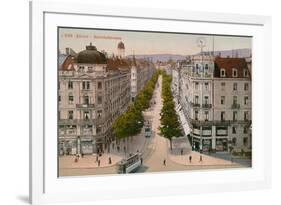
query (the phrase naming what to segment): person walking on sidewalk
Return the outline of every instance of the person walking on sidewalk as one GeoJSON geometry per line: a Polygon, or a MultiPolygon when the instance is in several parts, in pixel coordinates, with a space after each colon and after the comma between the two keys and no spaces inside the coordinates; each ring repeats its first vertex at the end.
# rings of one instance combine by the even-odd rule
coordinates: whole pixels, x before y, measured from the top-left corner
{"type": "Polygon", "coordinates": [[[98,166],[100,166],[100,160],[98,160],[98,166]]]}
{"type": "Polygon", "coordinates": [[[166,159],[163,160],[163,165],[166,166],[166,159]]]}
{"type": "Polygon", "coordinates": [[[190,164],[192,161],[192,156],[190,154],[189,159],[190,164]]]}
{"type": "Polygon", "coordinates": [[[202,154],[201,156],[200,154],[200,158],[199,162],[203,162],[202,154]]]}

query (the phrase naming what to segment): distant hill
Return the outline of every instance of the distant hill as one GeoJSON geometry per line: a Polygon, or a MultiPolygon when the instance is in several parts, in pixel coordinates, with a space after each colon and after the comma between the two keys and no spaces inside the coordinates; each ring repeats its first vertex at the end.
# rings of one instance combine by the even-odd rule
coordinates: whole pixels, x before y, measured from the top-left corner
{"type": "MultiPolygon", "coordinates": [[[[215,56],[219,56],[217,55],[221,54],[221,57],[237,57],[235,56],[242,58],[251,56],[251,49],[236,49],[232,50],[228,50],[216,51],[214,52],[215,56]]],[[[198,54],[200,54],[199,52],[198,54]]]]}
{"type": "MultiPolygon", "coordinates": [[[[134,56],[138,59],[141,59],[148,58],[154,62],[159,61],[160,61],[164,62],[169,60],[170,59],[174,60],[175,61],[179,60],[183,60],[187,58],[187,55],[183,55],[167,54],[153,54],[149,55],[136,55],[134,56]]],[[[214,53],[217,57],[220,53],[221,57],[236,57],[234,56],[243,57],[249,57],[251,54],[251,49],[236,49],[232,50],[228,50],[216,51],[214,53]]],[[[130,58],[134,57],[131,55],[126,56],[129,58],[130,58]]],[[[198,52],[197,54],[199,54],[198,52]]]]}
{"type": "MultiPolygon", "coordinates": [[[[140,59],[144,59],[144,58],[148,59],[148,58],[154,62],[160,61],[164,62],[167,61],[171,59],[175,61],[179,60],[183,60],[186,59],[187,56],[183,55],[166,54],[165,54],[153,54],[149,55],[135,55],[135,58],[140,59]]],[[[126,57],[131,58],[134,56],[130,55],[126,57]]]]}

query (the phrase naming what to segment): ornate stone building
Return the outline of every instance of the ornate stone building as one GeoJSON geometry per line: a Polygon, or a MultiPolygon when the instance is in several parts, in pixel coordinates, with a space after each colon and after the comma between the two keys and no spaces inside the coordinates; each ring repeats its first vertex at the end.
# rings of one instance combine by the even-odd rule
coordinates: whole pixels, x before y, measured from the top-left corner
{"type": "Polygon", "coordinates": [[[205,151],[230,151],[232,147],[238,150],[244,150],[251,149],[251,80],[249,68],[244,58],[222,58],[204,54],[200,55],[192,56],[190,62],[178,64],[178,72],[174,71],[175,75],[177,75],[176,80],[180,75],[179,82],[179,100],[181,107],[188,122],[191,131],[190,133],[193,149],[205,151]]]}
{"type": "Polygon", "coordinates": [[[112,138],[111,131],[111,127],[112,123],[120,114],[126,110],[130,102],[130,86],[131,78],[129,67],[123,68],[120,62],[113,60],[112,59],[110,65],[104,54],[98,51],[95,46],[90,44],[85,50],[78,53],[77,58],[73,60],[73,65],[65,67],[63,62],[60,67],[59,74],[59,89],[58,93],[59,105],[59,109],[58,114],[60,154],[78,154],[82,153],[87,154],[102,151],[107,148],[108,144],[112,138]]]}

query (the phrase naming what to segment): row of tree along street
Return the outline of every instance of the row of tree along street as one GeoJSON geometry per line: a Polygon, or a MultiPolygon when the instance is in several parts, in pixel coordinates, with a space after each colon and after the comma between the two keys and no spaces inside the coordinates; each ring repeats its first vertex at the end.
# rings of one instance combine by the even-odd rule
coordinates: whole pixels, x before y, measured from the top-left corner
{"type": "Polygon", "coordinates": [[[150,107],[150,101],[152,97],[156,82],[157,82],[160,71],[155,71],[152,77],[149,81],[147,81],[144,87],[138,94],[136,97],[134,102],[128,107],[127,111],[118,117],[114,122],[112,126],[114,136],[119,140],[124,139],[126,139],[127,148],[124,147],[125,154],[128,149],[128,138],[136,135],[140,133],[144,124],[144,119],[142,111],[150,107]]]}
{"type": "Polygon", "coordinates": [[[163,71],[162,74],[163,77],[162,82],[162,92],[163,106],[160,114],[161,116],[160,120],[161,124],[159,130],[160,128],[160,135],[170,140],[170,147],[172,150],[172,138],[174,137],[178,137],[182,136],[181,128],[180,125],[177,114],[176,115],[175,107],[171,90],[171,86],[172,78],[163,71]]]}

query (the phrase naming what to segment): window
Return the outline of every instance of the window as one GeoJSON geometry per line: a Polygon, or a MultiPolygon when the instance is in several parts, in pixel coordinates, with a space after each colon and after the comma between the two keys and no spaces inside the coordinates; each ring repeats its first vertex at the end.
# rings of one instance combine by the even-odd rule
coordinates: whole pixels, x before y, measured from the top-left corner
{"type": "Polygon", "coordinates": [[[89,111],[84,111],[84,118],[85,120],[89,120],[90,118],[90,116],[89,111]]]}
{"type": "Polygon", "coordinates": [[[200,65],[196,64],[196,73],[200,72],[199,71],[199,66],[200,65]]]}
{"type": "Polygon", "coordinates": [[[82,84],[82,89],[85,90],[87,89],[88,91],[90,88],[90,82],[88,81],[83,81],[82,84]]]}
{"type": "Polygon", "coordinates": [[[235,147],[237,141],[238,140],[234,137],[233,139],[232,137],[232,143],[235,147]]]}
{"type": "Polygon", "coordinates": [[[205,121],[208,121],[209,119],[209,112],[207,111],[205,111],[205,121]]]}
{"type": "Polygon", "coordinates": [[[73,104],[74,100],[74,96],[70,95],[69,97],[68,95],[68,100],[69,104],[73,104]]]}
{"type": "Polygon", "coordinates": [[[102,104],[102,96],[98,96],[98,104],[102,104]]]}
{"type": "Polygon", "coordinates": [[[226,73],[225,74],[225,69],[222,68],[220,71],[220,77],[225,77],[226,73]]]}
{"type": "Polygon", "coordinates": [[[244,137],[243,140],[243,144],[244,146],[248,146],[248,137],[244,137]]]}
{"type": "Polygon", "coordinates": [[[195,112],[195,120],[198,120],[199,114],[197,110],[195,112]]]}
{"type": "Polygon", "coordinates": [[[209,83],[205,83],[205,89],[208,90],[209,90],[209,83]]]}
{"type": "Polygon", "coordinates": [[[88,105],[89,103],[89,96],[83,96],[83,103],[88,105]]]}
{"type": "Polygon", "coordinates": [[[237,121],[237,111],[233,111],[233,121],[237,121]]]}
{"type": "Polygon", "coordinates": [[[233,126],[232,129],[232,133],[235,134],[237,133],[236,129],[237,128],[233,126]]]}
{"type": "Polygon", "coordinates": [[[224,92],[225,88],[225,82],[221,82],[221,88],[224,92]]]}
{"type": "Polygon", "coordinates": [[[195,102],[193,103],[198,104],[200,103],[198,103],[199,101],[199,96],[195,96],[195,102]]]}
{"type": "Polygon", "coordinates": [[[97,112],[97,116],[98,118],[102,117],[102,110],[98,110],[97,112]]]}
{"type": "Polygon", "coordinates": [[[199,83],[197,82],[195,82],[195,88],[197,91],[199,87],[199,83]]]}
{"type": "Polygon", "coordinates": [[[98,82],[98,89],[102,89],[102,82],[98,82]]]}
{"type": "Polygon", "coordinates": [[[249,85],[250,84],[246,83],[244,85],[244,91],[248,91],[249,87],[249,85]]]}
{"type": "Polygon", "coordinates": [[[208,96],[204,96],[204,104],[208,104],[209,102],[209,97],[208,96]]]}
{"type": "Polygon", "coordinates": [[[236,105],[237,103],[237,96],[233,96],[233,104],[236,105]]]}
{"type": "Polygon", "coordinates": [[[68,89],[73,89],[73,83],[74,82],[70,81],[68,83],[68,89]]]}
{"type": "Polygon", "coordinates": [[[98,134],[102,132],[102,128],[101,127],[97,127],[96,132],[98,134]]]}
{"type": "Polygon", "coordinates": [[[221,112],[221,121],[224,121],[225,119],[225,112],[223,112],[225,111],[221,112]]]}
{"type": "Polygon", "coordinates": [[[248,74],[248,70],[245,69],[244,72],[244,77],[248,77],[249,73],[248,74]]]}
{"type": "Polygon", "coordinates": [[[237,91],[237,83],[233,83],[233,91],[237,91]]]}
{"type": "Polygon", "coordinates": [[[244,121],[247,121],[248,119],[248,114],[249,116],[248,111],[245,111],[244,114],[244,121]]]}
{"type": "Polygon", "coordinates": [[[225,96],[221,96],[221,105],[224,105],[225,103],[225,96]]]}
{"type": "Polygon", "coordinates": [[[238,72],[237,69],[233,68],[232,71],[232,77],[237,77],[238,76],[238,72]]]}
{"type": "Polygon", "coordinates": [[[248,96],[244,96],[244,105],[248,105],[248,96]]]}
{"type": "Polygon", "coordinates": [[[246,127],[244,127],[243,132],[245,134],[249,133],[248,132],[248,128],[246,127]]]}
{"type": "Polygon", "coordinates": [[[68,111],[68,119],[73,120],[73,111],[71,110],[72,111],[68,111]]]}
{"type": "Polygon", "coordinates": [[[205,70],[208,70],[208,64],[205,64],[205,70]]]}

